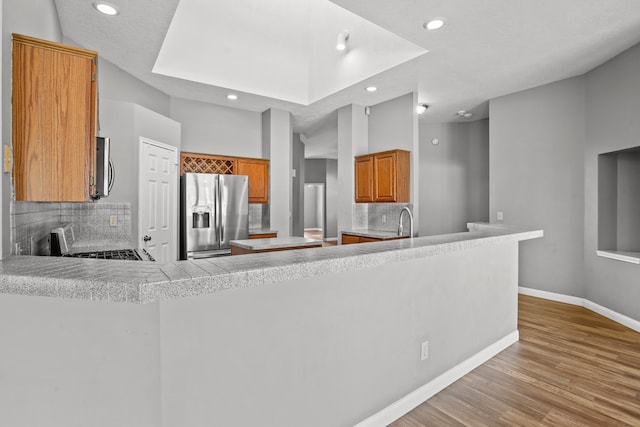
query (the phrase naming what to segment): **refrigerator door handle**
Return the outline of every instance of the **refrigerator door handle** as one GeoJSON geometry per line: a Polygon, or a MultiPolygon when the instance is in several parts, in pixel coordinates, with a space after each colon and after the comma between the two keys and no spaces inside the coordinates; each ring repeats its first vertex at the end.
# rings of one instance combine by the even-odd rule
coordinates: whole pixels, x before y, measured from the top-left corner
{"type": "Polygon", "coordinates": [[[224,240],[224,235],[223,212],[223,207],[222,203],[223,199],[223,183],[221,182],[223,178],[220,176],[218,176],[217,184],[218,188],[217,195],[217,201],[216,205],[218,210],[217,211],[218,228],[219,234],[218,247],[221,248],[223,244],[224,240]]]}

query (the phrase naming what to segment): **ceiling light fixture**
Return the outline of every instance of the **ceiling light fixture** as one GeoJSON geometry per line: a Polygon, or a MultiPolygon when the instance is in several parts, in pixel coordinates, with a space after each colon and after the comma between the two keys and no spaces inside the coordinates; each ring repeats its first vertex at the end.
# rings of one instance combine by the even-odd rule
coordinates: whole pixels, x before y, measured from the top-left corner
{"type": "Polygon", "coordinates": [[[440,18],[438,18],[428,21],[423,24],[423,28],[431,31],[432,30],[437,30],[443,27],[445,22],[444,23],[444,19],[440,18]]]}
{"type": "Polygon", "coordinates": [[[373,86],[369,86],[364,89],[368,92],[373,92],[377,91],[377,87],[373,86]]]}
{"type": "Polygon", "coordinates": [[[103,14],[110,16],[114,16],[118,14],[119,12],[118,8],[116,5],[106,2],[100,1],[92,3],[95,9],[103,14]]]}
{"type": "Polygon", "coordinates": [[[418,115],[420,115],[424,113],[428,108],[428,105],[426,104],[418,104],[416,107],[416,111],[418,115]]]}
{"type": "Polygon", "coordinates": [[[227,97],[228,100],[230,100],[234,101],[238,99],[238,96],[235,94],[228,94],[227,97]]]}
{"type": "Polygon", "coordinates": [[[472,113],[469,113],[464,110],[461,110],[457,112],[457,115],[461,117],[468,118],[472,117],[472,113]]]}
{"type": "Polygon", "coordinates": [[[345,50],[347,46],[347,42],[349,39],[349,33],[346,29],[345,31],[339,33],[338,35],[336,47],[337,50],[341,51],[345,50]]]}

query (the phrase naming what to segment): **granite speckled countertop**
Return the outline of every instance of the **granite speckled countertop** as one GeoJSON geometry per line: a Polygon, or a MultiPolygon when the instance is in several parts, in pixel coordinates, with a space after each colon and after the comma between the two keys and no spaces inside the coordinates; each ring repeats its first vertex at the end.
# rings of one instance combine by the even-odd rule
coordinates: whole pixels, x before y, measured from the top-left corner
{"type": "Polygon", "coordinates": [[[230,241],[230,245],[254,251],[277,249],[291,247],[315,247],[313,246],[321,247],[323,241],[294,236],[289,237],[256,239],[250,239],[234,240],[230,241]]]}
{"type": "MultiPolygon", "coordinates": [[[[385,240],[388,239],[394,239],[403,238],[400,236],[398,236],[397,231],[389,231],[370,229],[353,229],[351,230],[342,230],[341,233],[353,235],[361,237],[367,237],[385,240]]],[[[409,234],[408,232],[402,237],[408,238],[409,234]]]]}
{"type": "Polygon", "coordinates": [[[365,245],[346,245],[255,254],[233,257],[222,257],[174,262],[163,264],[144,261],[123,261],[27,256],[12,256],[0,262],[0,294],[7,294],[79,299],[103,302],[147,304],[169,299],[209,294],[226,290],[264,285],[303,278],[330,274],[334,272],[354,271],[384,264],[443,254],[466,249],[498,244],[508,241],[518,241],[542,237],[542,231],[525,229],[503,225],[473,223],[468,225],[470,231],[443,235],[384,241],[365,245]]]}

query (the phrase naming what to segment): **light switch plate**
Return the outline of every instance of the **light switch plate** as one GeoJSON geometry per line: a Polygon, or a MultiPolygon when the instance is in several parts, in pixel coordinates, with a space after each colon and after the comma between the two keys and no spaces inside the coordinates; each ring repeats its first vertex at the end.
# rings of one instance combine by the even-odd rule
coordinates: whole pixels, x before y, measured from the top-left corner
{"type": "Polygon", "coordinates": [[[110,226],[114,227],[118,225],[117,215],[110,215],[109,219],[110,221],[110,226]]]}
{"type": "Polygon", "coordinates": [[[10,172],[11,170],[12,156],[12,151],[10,146],[8,145],[4,145],[3,148],[3,171],[6,172],[10,172]]]}

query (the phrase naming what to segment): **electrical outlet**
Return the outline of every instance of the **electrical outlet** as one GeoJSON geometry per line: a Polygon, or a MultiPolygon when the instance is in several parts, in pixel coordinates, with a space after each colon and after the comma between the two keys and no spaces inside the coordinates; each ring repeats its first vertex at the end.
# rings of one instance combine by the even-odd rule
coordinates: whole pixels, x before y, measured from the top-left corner
{"type": "Polygon", "coordinates": [[[497,220],[502,221],[504,219],[504,215],[502,211],[498,211],[497,214],[497,220]]]}
{"type": "Polygon", "coordinates": [[[421,344],[421,360],[424,360],[428,359],[429,355],[429,343],[430,342],[426,341],[421,344]]]}
{"type": "Polygon", "coordinates": [[[387,218],[386,214],[383,214],[382,217],[382,223],[386,223],[387,222],[387,218]]]}
{"type": "Polygon", "coordinates": [[[118,225],[118,222],[117,215],[110,215],[109,219],[110,223],[109,221],[111,227],[114,227],[118,225]]]}

